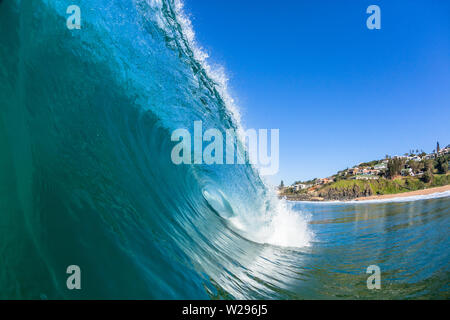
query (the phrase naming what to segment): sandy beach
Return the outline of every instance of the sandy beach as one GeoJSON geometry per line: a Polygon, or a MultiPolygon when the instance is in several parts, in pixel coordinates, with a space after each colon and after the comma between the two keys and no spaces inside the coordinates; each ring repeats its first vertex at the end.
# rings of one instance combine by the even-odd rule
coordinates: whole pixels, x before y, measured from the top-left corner
{"type": "Polygon", "coordinates": [[[436,187],[427,189],[419,190],[408,192],[393,194],[383,195],[379,195],[364,197],[358,198],[351,201],[354,201],[378,200],[384,199],[399,198],[415,196],[423,195],[427,195],[449,191],[450,191],[450,185],[445,185],[447,186],[436,187]]]}

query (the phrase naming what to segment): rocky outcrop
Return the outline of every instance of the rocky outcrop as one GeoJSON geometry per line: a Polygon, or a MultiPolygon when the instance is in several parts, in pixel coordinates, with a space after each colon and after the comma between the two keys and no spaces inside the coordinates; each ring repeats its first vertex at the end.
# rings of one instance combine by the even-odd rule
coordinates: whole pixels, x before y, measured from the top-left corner
{"type": "Polygon", "coordinates": [[[323,189],[319,192],[319,196],[327,200],[349,200],[361,197],[365,197],[373,195],[373,192],[369,184],[362,187],[358,185],[354,185],[350,187],[344,188],[334,188],[332,187],[323,189]]]}
{"type": "Polygon", "coordinates": [[[297,201],[313,201],[348,200],[356,199],[356,198],[372,196],[374,194],[369,184],[360,187],[359,185],[355,185],[348,187],[343,187],[339,188],[333,187],[327,187],[321,190],[309,193],[299,194],[293,194],[281,195],[288,200],[297,201]]]}

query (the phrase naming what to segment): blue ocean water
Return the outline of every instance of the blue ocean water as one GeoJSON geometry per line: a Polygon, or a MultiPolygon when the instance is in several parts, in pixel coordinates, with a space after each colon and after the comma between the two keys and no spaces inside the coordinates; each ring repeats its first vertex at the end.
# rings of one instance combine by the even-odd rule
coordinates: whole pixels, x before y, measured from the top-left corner
{"type": "Polygon", "coordinates": [[[68,0],[5,0],[0,5],[0,299],[208,299],[407,298],[449,298],[449,197],[398,203],[330,204],[288,203],[278,200],[250,165],[174,165],[171,160],[171,131],[180,128],[192,129],[194,121],[202,120],[204,128],[240,129],[239,115],[227,93],[223,75],[209,67],[194,41],[192,30],[178,0],[77,0],[82,14],[81,30],[69,30],[66,26],[68,0]],[[382,290],[367,290],[366,267],[378,264],[382,272],[382,290]],[[82,290],[68,290],[66,267],[77,264],[82,269],[82,290]]]}

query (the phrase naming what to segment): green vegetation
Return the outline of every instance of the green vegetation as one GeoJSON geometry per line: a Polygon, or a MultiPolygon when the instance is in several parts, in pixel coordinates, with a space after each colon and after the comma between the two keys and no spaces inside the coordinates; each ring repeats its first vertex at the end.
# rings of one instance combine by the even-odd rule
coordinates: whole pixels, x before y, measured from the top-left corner
{"type": "Polygon", "coordinates": [[[430,183],[433,179],[433,173],[432,175],[431,171],[426,171],[423,175],[422,180],[426,183],[430,183]]]}
{"type": "Polygon", "coordinates": [[[405,162],[403,159],[399,158],[393,158],[395,159],[390,159],[387,165],[387,176],[391,178],[392,178],[401,174],[401,170],[404,168],[405,162]]]}
{"type": "Polygon", "coordinates": [[[450,184],[450,176],[448,172],[450,153],[449,146],[441,150],[438,143],[433,153],[427,154],[422,150],[411,150],[402,157],[397,156],[391,157],[387,154],[384,160],[377,160],[361,163],[354,167],[342,170],[327,178],[315,179],[307,181],[296,181],[292,187],[284,187],[283,181],[279,187],[280,195],[285,195],[292,199],[306,200],[311,199],[344,200],[367,196],[393,194],[442,186],[450,184]]]}
{"type": "Polygon", "coordinates": [[[377,180],[341,180],[327,185],[317,190],[317,195],[324,198],[331,199],[349,199],[366,196],[392,194],[407,192],[442,186],[450,184],[450,175],[446,174],[431,174],[430,178],[425,179],[417,177],[408,177],[396,179],[394,180],[381,178],[377,180]]]}
{"type": "Polygon", "coordinates": [[[377,164],[380,163],[380,160],[373,160],[373,161],[361,163],[357,166],[364,167],[372,167],[377,164]]]}
{"type": "Polygon", "coordinates": [[[444,156],[438,157],[436,167],[439,173],[444,174],[446,174],[448,171],[448,157],[444,156]]]}
{"type": "Polygon", "coordinates": [[[411,168],[414,174],[420,173],[424,168],[424,163],[422,161],[420,162],[412,160],[408,160],[406,164],[411,168]]]}

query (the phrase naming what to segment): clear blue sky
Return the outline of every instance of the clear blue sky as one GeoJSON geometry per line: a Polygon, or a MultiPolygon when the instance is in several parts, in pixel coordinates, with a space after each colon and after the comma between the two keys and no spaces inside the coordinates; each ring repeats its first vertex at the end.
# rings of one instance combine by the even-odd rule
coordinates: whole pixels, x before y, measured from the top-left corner
{"type": "Polygon", "coordinates": [[[294,181],[327,176],[360,162],[382,158],[386,154],[402,154],[414,148],[432,152],[438,139],[442,147],[450,142],[450,1],[362,1],[284,0],[276,1],[254,0],[185,0],[185,8],[192,20],[199,44],[211,55],[210,61],[224,66],[230,80],[231,93],[240,107],[245,128],[280,128],[280,173],[269,180],[276,183],[281,179],[290,184],[294,181]],[[381,30],[368,30],[366,26],[366,7],[376,3],[381,9],[381,30]]]}

